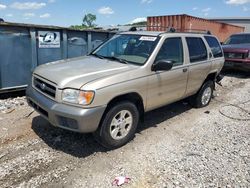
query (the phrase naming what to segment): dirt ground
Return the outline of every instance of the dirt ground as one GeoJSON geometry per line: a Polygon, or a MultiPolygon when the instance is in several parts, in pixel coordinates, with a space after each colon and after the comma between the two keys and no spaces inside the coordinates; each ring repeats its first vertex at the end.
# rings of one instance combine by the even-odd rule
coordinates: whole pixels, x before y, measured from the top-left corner
{"type": "Polygon", "coordinates": [[[130,182],[122,187],[137,188],[166,187],[250,187],[250,77],[242,74],[228,74],[222,82],[223,87],[217,86],[215,96],[210,105],[201,109],[194,109],[184,100],[145,114],[145,122],[141,124],[139,129],[133,141],[121,148],[111,151],[107,151],[95,142],[91,134],[84,135],[63,130],[52,126],[29,107],[25,104],[17,107],[12,112],[0,113],[0,187],[112,187],[111,183],[116,176],[127,176],[131,178],[130,182]]]}

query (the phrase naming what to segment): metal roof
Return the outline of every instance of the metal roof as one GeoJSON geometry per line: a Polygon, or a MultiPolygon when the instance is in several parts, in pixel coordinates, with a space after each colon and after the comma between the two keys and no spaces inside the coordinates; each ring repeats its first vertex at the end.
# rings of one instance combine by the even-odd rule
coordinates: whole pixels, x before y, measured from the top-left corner
{"type": "Polygon", "coordinates": [[[232,34],[235,35],[250,35],[250,33],[235,33],[237,34],[232,34]]]}
{"type": "MultiPolygon", "coordinates": [[[[81,30],[68,27],[55,26],[51,25],[43,25],[31,24],[21,23],[5,22],[0,22],[0,28],[1,26],[18,27],[34,28],[47,29],[57,29],[64,30],[81,31],[89,31],[96,32],[94,31],[101,32],[110,32],[110,31],[105,30],[101,29],[85,29],[81,30]]],[[[112,33],[112,30],[111,32],[112,33]]]]}
{"type": "Polygon", "coordinates": [[[239,20],[250,21],[250,17],[215,17],[213,18],[208,18],[206,19],[213,20],[239,20]]]}

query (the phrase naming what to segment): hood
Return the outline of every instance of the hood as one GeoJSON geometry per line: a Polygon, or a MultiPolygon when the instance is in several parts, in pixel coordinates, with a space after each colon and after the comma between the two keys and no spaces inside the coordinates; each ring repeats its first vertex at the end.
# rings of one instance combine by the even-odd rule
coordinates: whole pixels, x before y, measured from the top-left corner
{"type": "Polygon", "coordinates": [[[222,47],[224,51],[237,51],[248,52],[250,49],[250,44],[232,44],[228,45],[223,45],[222,47]]]}
{"type": "Polygon", "coordinates": [[[65,88],[69,87],[70,88],[74,88],[79,89],[85,84],[94,80],[99,79],[103,77],[112,76],[116,74],[128,71],[135,68],[135,65],[130,65],[119,63],[119,62],[102,59],[90,56],[86,56],[82,57],[76,58],[71,59],[63,60],[45,64],[40,66],[35,69],[34,73],[55,83],[56,83],[59,89],[65,88]]]}

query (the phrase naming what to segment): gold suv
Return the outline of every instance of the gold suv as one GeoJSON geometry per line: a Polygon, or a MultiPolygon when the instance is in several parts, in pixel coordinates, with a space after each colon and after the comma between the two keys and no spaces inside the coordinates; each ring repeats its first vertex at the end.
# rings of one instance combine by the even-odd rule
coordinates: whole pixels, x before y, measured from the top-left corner
{"type": "Polygon", "coordinates": [[[54,62],[42,65],[36,68],[33,73],[32,82],[27,89],[27,99],[30,105],[34,107],[37,111],[53,125],[59,127],[69,130],[84,133],[93,132],[98,141],[104,146],[108,148],[117,148],[129,142],[134,136],[139,120],[145,112],[152,110],[185,98],[190,97],[192,105],[196,107],[203,107],[209,104],[214,90],[215,81],[223,66],[224,62],[224,58],[221,46],[216,37],[208,34],[190,33],[180,33],[136,31],[120,33],[116,35],[86,56],[54,62]]]}

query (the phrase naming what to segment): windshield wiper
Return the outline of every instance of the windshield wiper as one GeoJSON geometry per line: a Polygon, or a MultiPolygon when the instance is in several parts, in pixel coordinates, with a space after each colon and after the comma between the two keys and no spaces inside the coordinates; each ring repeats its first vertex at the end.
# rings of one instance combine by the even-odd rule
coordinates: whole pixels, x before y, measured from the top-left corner
{"type": "Polygon", "coordinates": [[[102,59],[106,58],[104,56],[92,53],[90,55],[97,57],[101,59],[102,59]]]}
{"type": "Polygon", "coordinates": [[[127,61],[123,59],[121,59],[117,57],[113,56],[108,56],[110,57],[103,57],[105,58],[117,61],[124,64],[128,64],[128,61],[127,61]]]}
{"type": "Polygon", "coordinates": [[[124,64],[128,64],[128,61],[127,61],[123,59],[118,58],[114,56],[104,56],[94,53],[96,54],[92,53],[90,55],[97,57],[101,59],[108,59],[117,61],[124,64]]]}

